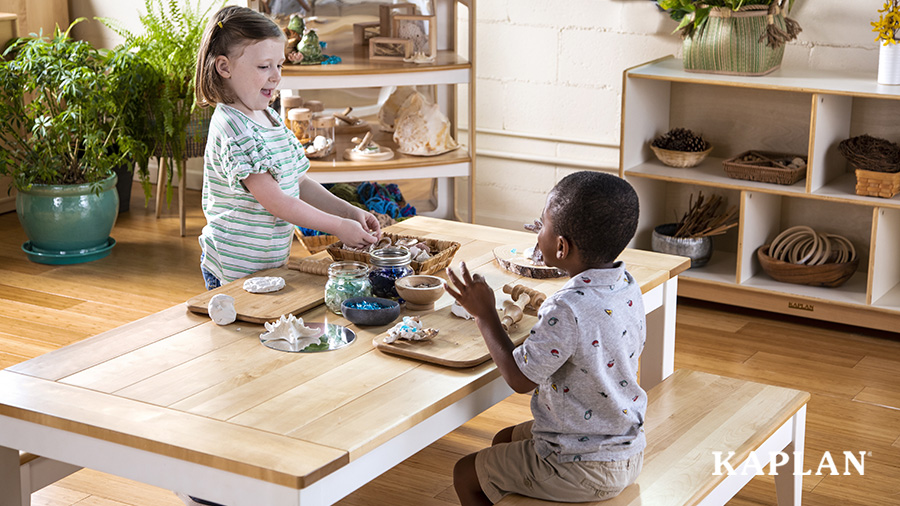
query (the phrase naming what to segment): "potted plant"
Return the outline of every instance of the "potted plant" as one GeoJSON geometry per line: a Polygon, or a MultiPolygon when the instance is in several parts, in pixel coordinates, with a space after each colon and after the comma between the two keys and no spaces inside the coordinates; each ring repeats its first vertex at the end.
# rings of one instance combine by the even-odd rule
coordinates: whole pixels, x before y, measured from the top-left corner
{"type": "Polygon", "coordinates": [[[71,39],[71,28],[85,19],[79,17],[63,33],[58,27],[51,37],[19,38],[4,52],[5,60],[0,63],[0,115],[8,122],[0,132],[0,175],[10,176],[17,191],[16,210],[29,239],[22,247],[33,261],[45,263],[62,264],[88,261],[106,256],[115,242],[109,235],[116,218],[118,206],[114,168],[126,162],[131,153],[148,149],[126,124],[125,110],[134,93],[145,91],[124,85],[123,76],[134,71],[140,64],[136,55],[120,50],[101,53],[85,41],[71,39]]]}
{"type": "Polygon", "coordinates": [[[785,16],[792,8],[794,0],[656,0],[659,7],[668,12],[679,24],[675,31],[680,31],[684,40],[683,61],[685,70],[740,75],[763,75],[771,72],[780,66],[783,56],[785,43],[797,37],[801,29],[797,22],[785,16]]]}
{"type": "Polygon", "coordinates": [[[886,0],[882,9],[878,11],[880,13],[879,20],[871,23],[873,30],[877,35],[875,41],[880,43],[878,75],[877,81],[879,84],[896,85],[900,84],[900,44],[897,39],[900,28],[900,0],[886,0]]]}
{"type": "MultiPolygon", "coordinates": [[[[214,5],[202,11],[198,1],[193,7],[190,0],[185,0],[180,4],[175,0],[144,0],[146,12],[140,16],[142,33],[134,32],[126,28],[120,21],[109,18],[96,18],[124,39],[120,47],[137,54],[154,69],[158,82],[155,92],[147,96],[144,107],[148,112],[144,115],[152,155],[158,159],[161,172],[167,167],[177,167],[179,176],[184,173],[186,157],[202,155],[210,113],[209,109],[201,110],[195,107],[194,81],[197,55],[208,16],[214,5]]],[[[167,202],[171,197],[173,172],[168,172],[165,176],[167,202]]],[[[146,174],[149,158],[137,160],[141,172],[146,174]]]]}

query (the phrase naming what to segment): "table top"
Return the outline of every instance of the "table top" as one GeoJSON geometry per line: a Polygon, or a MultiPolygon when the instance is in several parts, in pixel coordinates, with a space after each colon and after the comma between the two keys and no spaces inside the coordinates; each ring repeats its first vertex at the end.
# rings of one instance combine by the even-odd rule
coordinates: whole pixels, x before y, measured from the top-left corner
{"type": "MultiPolygon", "coordinates": [[[[301,315],[307,321],[326,321],[348,326],[358,334],[355,342],[341,349],[322,353],[283,353],[260,345],[261,325],[243,322],[218,327],[207,316],[194,314],[183,304],[0,371],[0,414],[216,468],[294,488],[304,488],[499,377],[499,372],[491,361],[467,369],[453,369],[377,352],[371,340],[381,329],[359,328],[319,306],[301,315]]],[[[482,273],[497,291],[508,282],[522,282],[550,294],[566,280],[522,280],[498,267],[491,252],[495,246],[535,241],[535,234],[416,216],[388,229],[392,232],[461,242],[453,266],[463,259],[472,270],[482,273]]],[[[686,258],[628,249],[621,256],[645,293],[688,268],[686,258]]]]}

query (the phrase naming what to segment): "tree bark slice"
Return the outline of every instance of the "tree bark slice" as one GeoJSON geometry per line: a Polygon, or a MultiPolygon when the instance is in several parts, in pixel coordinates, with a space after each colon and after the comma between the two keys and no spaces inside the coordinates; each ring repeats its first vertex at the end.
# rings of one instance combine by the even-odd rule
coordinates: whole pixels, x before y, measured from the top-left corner
{"type": "Polygon", "coordinates": [[[531,245],[506,245],[494,248],[493,252],[495,258],[503,268],[521,276],[537,279],[543,279],[563,277],[568,274],[554,267],[534,265],[530,259],[524,255],[525,250],[531,247],[531,245]]]}

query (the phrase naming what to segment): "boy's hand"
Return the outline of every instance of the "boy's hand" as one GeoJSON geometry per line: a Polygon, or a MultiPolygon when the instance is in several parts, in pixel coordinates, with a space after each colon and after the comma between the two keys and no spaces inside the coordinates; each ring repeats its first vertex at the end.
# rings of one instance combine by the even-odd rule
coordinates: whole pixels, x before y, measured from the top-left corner
{"type": "Polygon", "coordinates": [[[460,276],[458,276],[448,267],[446,272],[449,280],[454,285],[445,284],[446,291],[470,314],[476,318],[497,317],[494,292],[480,274],[471,275],[465,263],[460,264],[460,276]]]}

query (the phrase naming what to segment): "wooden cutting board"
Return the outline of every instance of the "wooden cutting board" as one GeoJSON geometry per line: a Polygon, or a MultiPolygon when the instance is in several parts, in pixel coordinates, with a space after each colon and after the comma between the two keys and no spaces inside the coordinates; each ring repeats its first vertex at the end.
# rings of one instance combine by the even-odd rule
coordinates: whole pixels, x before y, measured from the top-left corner
{"type": "Polygon", "coordinates": [[[536,265],[523,253],[536,244],[515,244],[495,247],[493,251],[495,258],[503,268],[517,275],[537,279],[545,279],[562,277],[566,276],[566,273],[554,267],[542,265],[536,265]]]}
{"type": "Polygon", "coordinates": [[[234,297],[238,320],[255,323],[263,323],[279,319],[281,315],[292,314],[297,315],[324,302],[324,289],[328,278],[282,267],[260,271],[251,276],[233,281],[213,290],[205,292],[188,300],[187,304],[190,311],[202,314],[208,314],[208,302],[216,294],[223,293],[234,297]],[[263,277],[266,276],[277,276],[285,279],[285,288],[276,292],[258,294],[250,293],[243,289],[243,282],[250,277],[263,277]]]}
{"type": "MultiPolygon", "coordinates": [[[[446,306],[433,312],[417,313],[425,327],[438,328],[439,332],[434,339],[427,341],[415,341],[397,340],[390,344],[384,343],[382,339],[389,334],[385,332],[373,338],[373,345],[383,352],[402,356],[440,365],[457,368],[471,367],[483,363],[491,358],[488,350],[474,320],[466,320],[450,314],[450,307],[446,306]]],[[[530,333],[531,328],[537,323],[537,317],[526,315],[510,333],[510,337],[516,345],[521,344],[530,333]]]]}

